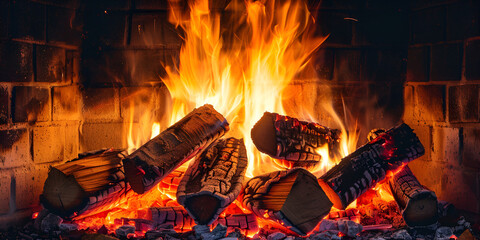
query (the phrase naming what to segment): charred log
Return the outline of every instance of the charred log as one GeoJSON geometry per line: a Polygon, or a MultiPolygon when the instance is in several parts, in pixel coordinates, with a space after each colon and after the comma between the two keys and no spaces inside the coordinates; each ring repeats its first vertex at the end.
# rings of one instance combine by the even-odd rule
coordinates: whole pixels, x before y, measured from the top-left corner
{"type": "Polygon", "coordinates": [[[353,201],[367,190],[373,187],[380,181],[386,178],[386,171],[392,171],[417,158],[423,155],[425,151],[423,146],[411,128],[407,124],[402,124],[387,131],[346,157],[337,165],[331,169],[319,179],[320,185],[337,209],[344,209],[353,201]]]}
{"type": "Polygon", "coordinates": [[[337,149],[340,131],[328,128],[312,122],[299,121],[298,119],[273,113],[265,112],[263,116],[254,126],[251,131],[252,140],[258,150],[276,159],[286,160],[283,163],[290,167],[306,167],[315,166],[321,159],[321,155],[315,150],[327,144],[331,153],[337,151],[337,149]]]}
{"type": "Polygon", "coordinates": [[[229,129],[226,119],[210,105],[205,105],[195,109],[182,119],[148,142],[124,159],[124,164],[126,179],[136,193],[142,194],[150,189],[163,179],[167,175],[186,161],[197,155],[217,139],[225,134],[229,129]]]}
{"type": "Polygon", "coordinates": [[[394,197],[402,212],[402,215],[407,225],[411,227],[416,226],[425,226],[437,222],[438,218],[438,205],[437,198],[434,192],[427,189],[421,185],[407,165],[400,172],[396,173],[394,177],[388,181],[392,194],[394,197]]]}
{"type": "Polygon", "coordinates": [[[311,173],[304,169],[300,168],[296,168],[288,171],[279,171],[253,178],[247,184],[242,197],[242,204],[259,217],[271,219],[281,223],[298,234],[305,235],[312,231],[315,227],[330,211],[332,204],[319,185],[315,177],[311,173]]]}
{"type": "Polygon", "coordinates": [[[128,189],[124,182],[125,177],[121,169],[121,161],[125,155],[119,150],[102,150],[100,151],[84,154],[79,158],[51,168],[44,185],[43,192],[40,198],[42,205],[53,213],[65,218],[70,218],[82,214],[87,214],[92,210],[116,201],[128,189]]]}
{"type": "Polygon", "coordinates": [[[177,200],[188,212],[194,219],[197,224],[206,225],[210,224],[237,198],[241,191],[245,173],[248,164],[246,150],[242,139],[228,138],[219,141],[210,147],[188,167],[184,177],[180,183],[177,192],[177,200]]]}

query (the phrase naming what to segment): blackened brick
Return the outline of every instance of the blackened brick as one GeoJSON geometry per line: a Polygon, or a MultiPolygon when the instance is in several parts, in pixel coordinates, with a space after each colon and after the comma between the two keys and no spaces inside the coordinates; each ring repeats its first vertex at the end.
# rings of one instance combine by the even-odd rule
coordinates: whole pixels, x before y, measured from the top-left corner
{"type": "Polygon", "coordinates": [[[161,50],[140,50],[130,51],[130,55],[127,58],[127,65],[130,66],[128,75],[132,77],[126,78],[125,82],[127,86],[139,86],[147,84],[148,85],[153,82],[160,82],[160,76],[165,76],[165,70],[163,64],[166,63],[166,58],[172,56],[167,56],[168,52],[161,50]]]}
{"type": "Polygon", "coordinates": [[[352,15],[346,11],[339,11],[319,10],[318,12],[317,25],[316,30],[317,30],[316,34],[320,36],[326,36],[330,34],[325,44],[351,44],[353,36],[353,27],[354,21],[348,19],[354,18],[356,20],[357,16],[352,15]]]}
{"type": "Polygon", "coordinates": [[[32,44],[21,43],[13,42],[7,41],[9,42],[0,42],[0,72],[2,73],[0,77],[0,82],[28,82],[33,81],[34,74],[33,73],[33,48],[32,44]]]}
{"type": "Polygon", "coordinates": [[[168,20],[168,11],[161,11],[155,14],[137,14],[133,15],[132,20],[131,44],[137,46],[148,46],[161,45],[170,47],[173,46],[179,46],[182,41],[179,34],[175,29],[175,28],[168,20]]]}
{"type": "Polygon", "coordinates": [[[124,45],[125,41],[126,23],[126,17],[125,13],[117,11],[110,11],[103,9],[90,9],[85,12],[83,30],[85,37],[83,46],[92,48],[84,48],[83,51],[98,51],[98,46],[124,45]]]}
{"type": "Polygon", "coordinates": [[[445,98],[445,91],[446,93],[445,86],[441,85],[421,85],[415,87],[416,98],[415,101],[415,111],[414,115],[417,120],[426,122],[435,121],[445,121],[445,98]]]}
{"type": "MultiPolygon", "coordinates": [[[[121,115],[124,120],[131,120],[138,122],[141,116],[148,114],[147,116],[153,116],[156,107],[155,94],[155,89],[151,87],[129,87],[120,89],[121,107],[121,115]],[[131,115],[133,112],[133,116],[131,115]]],[[[149,117],[151,121],[155,120],[151,117],[149,117]]]]}
{"type": "Polygon", "coordinates": [[[127,64],[127,60],[126,55],[128,55],[127,51],[115,50],[110,51],[90,52],[86,53],[85,51],[82,52],[81,61],[81,66],[83,85],[89,87],[114,86],[118,84],[123,84],[129,81],[131,77],[129,73],[129,67],[127,64]]]}
{"type": "Polygon", "coordinates": [[[357,21],[354,25],[354,44],[363,45],[369,45],[367,44],[376,45],[399,46],[407,46],[409,38],[408,20],[408,16],[405,11],[400,11],[395,8],[384,7],[376,10],[361,11],[357,21]]]}
{"type": "Polygon", "coordinates": [[[445,33],[446,11],[444,7],[434,7],[418,11],[413,12],[412,15],[411,29],[412,34],[411,39],[413,43],[432,43],[444,40],[445,38],[445,33]]]}
{"type": "Polygon", "coordinates": [[[477,169],[480,169],[480,145],[478,144],[480,141],[480,129],[478,128],[464,128],[463,131],[463,165],[469,167],[477,169]]]}
{"type": "Polygon", "coordinates": [[[66,54],[66,81],[72,82],[74,83],[78,83],[79,79],[79,73],[80,65],[79,67],[80,61],[80,53],[77,51],[67,51],[66,54]]]}
{"type": "Polygon", "coordinates": [[[5,214],[9,212],[10,208],[10,196],[11,176],[7,173],[2,172],[0,175],[0,192],[3,194],[0,194],[0,214],[5,214]]]}
{"type": "Polygon", "coordinates": [[[471,40],[466,42],[465,53],[465,76],[467,80],[480,80],[480,39],[475,39],[477,40],[471,40]]]}
{"type": "Polygon", "coordinates": [[[70,45],[78,46],[81,44],[82,24],[80,18],[81,14],[76,14],[75,10],[71,9],[53,6],[47,6],[47,37],[49,42],[59,42],[64,43],[70,45]]]}
{"type": "Polygon", "coordinates": [[[362,65],[362,75],[365,80],[379,82],[400,82],[405,80],[405,72],[407,63],[406,58],[405,51],[401,50],[382,50],[368,49],[364,51],[365,61],[362,65]]]}
{"type": "Polygon", "coordinates": [[[41,41],[45,41],[45,25],[46,13],[45,6],[39,3],[33,2],[26,0],[17,0],[12,2],[12,10],[11,15],[10,30],[12,37],[17,38],[29,39],[34,40],[41,41]]]}
{"type": "Polygon", "coordinates": [[[447,11],[447,40],[463,40],[467,38],[480,35],[480,27],[479,23],[480,17],[480,1],[460,1],[456,3],[448,6],[447,11]]]}
{"type": "Polygon", "coordinates": [[[83,95],[84,111],[84,117],[87,119],[105,119],[109,120],[118,119],[120,114],[119,111],[119,107],[118,94],[117,89],[111,88],[89,88],[85,90],[83,95]]]}
{"type": "Polygon", "coordinates": [[[430,52],[428,47],[411,47],[408,49],[407,72],[406,77],[407,81],[418,81],[416,82],[424,81],[429,81],[430,52]]]}
{"type": "Polygon", "coordinates": [[[25,165],[31,164],[31,160],[29,134],[26,129],[15,129],[13,130],[8,130],[0,131],[0,169],[13,168],[25,165]]]}
{"type": "Polygon", "coordinates": [[[32,87],[24,86],[18,86],[13,88],[12,95],[12,106],[13,122],[27,122],[45,121],[49,120],[50,116],[50,103],[49,88],[32,87]]]}
{"type": "Polygon", "coordinates": [[[314,62],[317,75],[320,79],[325,79],[330,80],[333,78],[334,64],[334,53],[333,49],[322,49],[318,51],[318,52],[315,56],[314,62]]]}
{"type": "Polygon", "coordinates": [[[360,76],[362,63],[363,62],[361,50],[351,49],[343,49],[335,51],[335,58],[334,79],[341,81],[357,81],[361,79],[361,74],[360,76]]]}
{"type": "Polygon", "coordinates": [[[167,1],[162,0],[160,1],[140,0],[135,0],[134,3],[134,5],[135,9],[148,10],[168,10],[169,8],[169,2],[167,1]]]}
{"type": "Polygon", "coordinates": [[[462,72],[463,50],[463,44],[458,43],[456,44],[443,44],[433,45],[431,49],[431,72],[430,76],[431,80],[436,81],[443,81],[460,80],[462,72]]]}
{"type": "Polygon", "coordinates": [[[477,122],[479,119],[479,89],[478,85],[464,85],[462,86],[453,86],[449,88],[449,122],[477,122]]]}
{"type": "Polygon", "coordinates": [[[453,204],[457,208],[471,212],[480,213],[480,188],[479,175],[478,171],[465,171],[464,169],[455,168],[451,169],[445,169],[442,173],[441,188],[434,192],[436,192],[438,198],[453,204]]]}
{"type": "Polygon", "coordinates": [[[4,38],[8,36],[9,17],[10,1],[0,1],[0,38],[4,38]]]}
{"type": "Polygon", "coordinates": [[[36,52],[37,74],[36,81],[41,82],[57,82],[65,80],[65,50],[61,48],[46,46],[36,46],[36,52]]]}
{"type": "Polygon", "coordinates": [[[9,118],[8,109],[10,96],[9,95],[9,91],[7,87],[1,87],[0,85],[0,124],[3,124],[8,123],[9,118]]]}

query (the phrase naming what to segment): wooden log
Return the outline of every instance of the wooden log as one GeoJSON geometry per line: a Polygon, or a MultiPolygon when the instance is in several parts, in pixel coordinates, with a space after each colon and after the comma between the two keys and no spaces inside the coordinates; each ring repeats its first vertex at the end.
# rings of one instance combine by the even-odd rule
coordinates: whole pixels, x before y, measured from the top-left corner
{"type": "Polygon", "coordinates": [[[380,181],[386,178],[386,172],[395,170],[409,162],[423,155],[425,151],[423,146],[411,128],[407,124],[402,124],[387,131],[368,143],[358,149],[343,159],[339,164],[335,166],[322,176],[319,180],[320,185],[333,203],[335,208],[340,209],[344,209],[353,201],[367,190],[373,187],[380,181]]]}
{"type": "Polygon", "coordinates": [[[315,227],[329,212],[333,204],[332,204],[318,184],[316,177],[306,170],[301,168],[295,168],[288,171],[279,171],[253,178],[248,182],[244,191],[242,198],[242,204],[259,217],[273,220],[278,222],[293,231],[301,235],[305,235],[311,232],[315,227]]]}
{"type": "Polygon", "coordinates": [[[315,150],[327,144],[331,153],[338,152],[339,146],[340,130],[330,129],[319,124],[311,122],[299,121],[298,119],[273,113],[265,112],[263,116],[254,126],[251,131],[252,140],[258,150],[276,159],[281,159],[283,164],[288,168],[297,167],[309,167],[317,165],[321,159],[321,155],[315,150]]]}
{"type": "MultiPolygon", "coordinates": [[[[143,219],[151,221],[156,226],[163,226],[172,225],[176,231],[182,232],[190,230],[196,225],[193,219],[182,206],[175,207],[164,207],[148,208],[146,215],[139,214],[143,217],[143,219]]],[[[257,219],[254,214],[230,214],[225,216],[221,216],[210,225],[214,228],[217,224],[221,224],[227,227],[227,231],[232,231],[236,228],[241,229],[245,234],[257,232],[259,228],[257,219]]],[[[124,219],[122,223],[124,224],[128,223],[128,219],[124,219]]]]}
{"type": "Polygon", "coordinates": [[[142,194],[152,188],[171,172],[186,161],[200,153],[213,142],[225,134],[229,129],[226,119],[211,106],[207,104],[194,110],[182,119],[149,141],[123,160],[126,178],[133,190],[137,193],[142,194]]]}
{"type": "Polygon", "coordinates": [[[72,218],[82,214],[87,214],[118,199],[127,189],[124,180],[125,178],[121,168],[121,160],[126,154],[120,150],[102,150],[82,155],[82,157],[51,168],[44,185],[43,192],[40,197],[40,201],[45,208],[58,215],[64,218],[72,218]]]}
{"type": "Polygon", "coordinates": [[[408,166],[404,166],[402,170],[395,174],[394,177],[390,179],[388,183],[390,187],[392,194],[398,205],[401,211],[406,224],[411,227],[418,226],[426,226],[437,222],[438,218],[438,203],[437,198],[434,192],[429,190],[420,184],[416,177],[412,173],[408,166]]]}
{"type": "Polygon", "coordinates": [[[209,225],[237,198],[241,191],[245,173],[248,164],[246,150],[242,139],[230,138],[220,140],[213,145],[213,144],[190,164],[177,190],[177,200],[187,211],[193,218],[197,224],[204,225],[209,225]]]}

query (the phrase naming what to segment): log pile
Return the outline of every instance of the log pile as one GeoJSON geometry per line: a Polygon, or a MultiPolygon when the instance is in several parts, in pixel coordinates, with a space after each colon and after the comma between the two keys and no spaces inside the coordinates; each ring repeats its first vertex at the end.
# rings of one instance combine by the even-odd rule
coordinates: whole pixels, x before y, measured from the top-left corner
{"type": "Polygon", "coordinates": [[[105,206],[115,201],[127,190],[124,180],[125,178],[121,168],[121,161],[125,155],[121,150],[110,150],[97,151],[84,154],[78,158],[57,166],[51,167],[41,195],[40,200],[43,206],[59,216],[66,218],[71,218],[81,214],[86,215],[93,210],[97,211],[101,206],[105,206]]]}
{"type": "Polygon", "coordinates": [[[321,155],[315,150],[327,144],[331,154],[338,151],[339,140],[340,136],[340,131],[322,126],[316,123],[302,121],[288,116],[284,116],[274,113],[265,112],[263,116],[254,126],[251,131],[251,138],[258,150],[270,156],[275,159],[283,160],[284,165],[289,168],[298,167],[309,167],[317,165],[321,160],[321,155]]]}
{"type": "Polygon", "coordinates": [[[179,185],[177,192],[177,200],[188,212],[193,218],[197,224],[206,225],[210,224],[237,198],[241,191],[245,173],[248,164],[247,159],[246,150],[242,139],[228,138],[220,140],[206,150],[196,160],[191,163],[179,185]]]}
{"type": "Polygon", "coordinates": [[[225,118],[210,105],[207,104],[194,110],[182,119],[142,146],[123,160],[126,179],[135,192],[141,194],[151,189],[172,171],[181,165],[186,161],[197,155],[213,142],[222,136],[229,130],[229,126],[225,118]]]}

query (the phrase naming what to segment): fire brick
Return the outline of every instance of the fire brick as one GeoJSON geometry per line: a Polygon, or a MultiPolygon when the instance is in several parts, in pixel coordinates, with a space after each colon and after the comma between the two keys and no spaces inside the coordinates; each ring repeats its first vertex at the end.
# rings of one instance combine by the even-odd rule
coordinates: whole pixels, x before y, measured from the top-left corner
{"type": "Polygon", "coordinates": [[[83,95],[84,111],[84,117],[87,119],[107,119],[109,120],[118,119],[120,114],[119,111],[119,107],[118,94],[117,89],[113,88],[90,88],[85,90],[83,95]]]}
{"type": "Polygon", "coordinates": [[[0,214],[5,214],[9,212],[10,208],[9,204],[10,200],[10,192],[11,178],[8,173],[1,172],[0,177],[0,194],[1,192],[0,196],[0,214]]]}
{"type": "Polygon", "coordinates": [[[36,81],[41,82],[54,82],[63,81],[65,78],[65,50],[61,48],[46,46],[36,46],[36,64],[37,62],[36,70],[37,74],[36,81]]]}
{"type": "Polygon", "coordinates": [[[44,163],[62,161],[64,160],[65,133],[65,126],[43,126],[34,128],[33,133],[33,158],[35,163],[44,163]]]}
{"type": "Polygon", "coordinates": [[[11,28],[10,33],[15,38],[21,38],[25,39],[41,41],[45,41],[45,30],[46,14],[45,5],[26,0],[17,0],[12,2],[11,22],[10,26],[16,26],[11,28]]]}
{"type": "Polygon", "coordinates": [[[0,78],[0,82],[28,82],[33,81],[34,74],[33,73],[33,48],[32,44],[21,43],[9,41],[5,42],[0,42],[0,70],[2,74],[0,78]]]}
{"type": "MultiPolygon", "coordinates": [[[[116,45],[123,45],[125,42],[125,33],[126,17],[125,13],[118,11],[110,11],[105,9],[99,8],[99,4],[103,1],[90,1],[93,6],[86,6],[89,7],[96,8],[91,11],[87,11],[84,17],[84,21],[83,30],[86,33],[84,42],[90,43],[94,46],[103,45],[107,46],[116,45]]],[[[96,51],[98,49],[89,49],[92,51],[96,51]]],[[[122,3],[123,1],[117,1],[122,3]]]]}
{"type": "Polygon", "coordinates": [[[4,38],[8,36],[8,21],[9,17],[10,1],[0,1],[0,38],[4,38]]]}
{"type": "Polygon", "coordinates": [[[9,88],[0,86],[0,124],[3,124],[8,123],[9,116],[8,112],[9,100],[10,98],[8,89],[9,88]]]}
{"type": "Polygon", "coordinates": [[[109,50],[107,51],[83,51],[81,63],[82,65],[82,76],[83,74],[82,83],[88,87],[102,87],[115,85],[119,83],[122,84],[130,80],[131,76],[128,71],[129,71],[126,55],[130,55],[127,53],[134,51],[116,50],[109,50]]]}
{"type": "Polygon", "coordinates": [[[15,197],[16,209],[24,209],[33,207],[39,205],[39,196],[43,189],[43,184],[47,178],[48,172],[48,166],[44,165],[46,166],[28,167],[15,170],[14,176],[15,184],[15,197]]]}
{"type": "Polygon", "coordinates": [[[31,162],[30,148],[29,139],[29,135],[26,129],[15,129],[13,130],[6,130],[0,131],[0,167],[1,169],[17,167],[20,166],[25,165],[31,162]]]}
{"type": "Polygon", "coordinates": [[[432,46],[431,59],[431,71],[430,76],[431,80],[436,81],[445,81],[460,80],[462,72],[463,48],[463,43],[457,43],[455,44],[440,44],[432,46]]]}
{"type": "Polygon", "coordinates": [[[446,9],[442,6],[438,7],[434,7],[421,10],[412,13],[411,34],[412,34],[411,39],[412,43],[428,43],[437,42],[441,41],[445,39],[445,33],[446,29],[445,24],[446,9]]]}
{"type": "Polygon", "coordinates": [[[432,140],[432,160],[440,162],[446,162],[455,166],[459,166],[461,157],[460,148],[460,128],[444,127],[433,127],[432,140]]]}
{"type": "Polygon", "coordinates": [[[319,32],[315,33],[320,36],[326,36],[330,34],[326,40],[325,44],[351,44],[353,35],[353,27],[354,21],[348,19],[354,18],[354,19],[358,18],[356,16],[352,16],[348,11],[339,11],[319,10],[318,13],[317,23],[318,23],[316,30],[319,32]]]}
{"type": "Polygon", "coordinates": [[[408,164],[408,165],[421,184],[436,192],[441,190],[441,180],[442,176],[441,173],[445,171],[445,163],[436,162],[428,161],[430,162],[424,161],[420,161],[414,160],[408,164]]]}
{"type": "Polygon", "coordinates": [[[366,50],[364,56],[365,54],[365,61],[362,65],[363,71],[362,75],[364,75],[365,79],[370,81],[383,82],[400,82],[404,81],[405,75],[404,75],[406,67],[406,57],[405,51],[391,50],[366,50]]]}
{"type": "Polygon", "coordinates": [[[50,103],[49,88],[34,87],[22,86],[17,86],[13,88],[12,95],[12,113],[14,122],[30,122],[45,121],[49,120],[50,114],[50,103]]]}
{"type": "Polygon", "coordinates": [[[479,23],[480,15],[480,2],[476,1],[460,1],[456,3],[449,5],[447,9],[447,40],[463,40],[467,38],[480,35],[480,28],[479,23]]]}
{"type": "Polygon", "coordinates": [[[134,66],[129,68],[129,72],[127,75],[132,77],[125,78],[125,84],[128,86],[140,86],[144,85],[151,86],[151,82],[160,82],[160,76],[165,76],[165,72],[163,64],[167,58],[172,57],[167,55],[169,51],[159,50],[141,50],[129,51],[129,55],[127,58],[127,66],[134,66]]]}
{"type": "Polygon", "coordinates": [[[478,85],[464,85],[462,86],[453,86],[449,88],[449,122],[477,122],[479,119],[479,89],[478,85]]]}
{"type": "Polygon", "coordinates": [[[53,120],[80,120],[81,116],[81,101],[82,97],[78,86],[67,86],[63,87],[53,87],[53,95],[52,97],[53,101],[53,120]]]}
{"type": "Polygon", "coordinates": [[[430,60],[429,56],[430,52],[428,47],[410,47],[408,50],[407,73],[407,78],[406,76],[407,81],[425,82],[429,80],[429,72],[430,60]]]}
{"type": "Polygon", "coordinates": [[[404,88],[404,110],[403,119],[406,123],[410,124],[415,122],[414,116],[415,104],[414,86],[410,85],[406,85],[404,88]]]}
{"type": "Polygon", "coordinates": [[[415,110],[414,115],[416,120],[427,122],[435,121],[440,122],[445,121],[445,86],[441,85],[420,85],[415,87],[416,98],[415,99],[415,110]]]}
{"type": "Polygon", "coordinates": [[[80,137],[80,152],[83,152],[97,150],[103,148],[122,148],[126,147],[126,141],[125,136],[122,131],[124,127],[122,123],[86,123],[81,126],[80,137]]]}
{"type": "Polygon", "coordinates": [[[65,160],[71,160],[77,157],[78,156],[79,144],[79,125],[76,123],[67,123],[65,130],[65,139],[64,156],[65,160]]]}
{"type": "Polygon", "coordinates": [[[476,169],[480,169],[480,160],[478,156],[480,156],[480,147],[478,143],[480,142],[480,128],[464,128],[463,133],[463,155],[462,162],[464,166],[470,167],[476,169]]]}
{"type": "Polygon", "coordinates": [[[419,139],[422,144],[423,144],[425,151],[425,155],[419,158],[415,160],[417,161],[421,160],[424,161],[430,161],[432,160],[431,156],[432,148],[432,127],[427,125],[410,125],[419,139]]]}
{"type": "Polygon", "coordinates": [[[465,53],[465,76],[467,80],[480,80],[480,68],[477,66],[480,66],[480,39],[476,39],[474,40],[470,40],[466,42],[465,53]]]}
{"type": "Polygon", "coordinates": [[[357,81],[361,80],[361,75],[362,55],[360,50],[350,49],[337,50],[335,56],[335,64],[334,75],[336,80],[343,81],[357,81]]]}
{"type": "Polygon", "coordinates": [[[66,78],[67,82],[77,83],[79,79],[79,71],[80,55],[78,51],[67,51],[66,54],[66,78]]]}
{"type": "Polygon", "coordinates": [[[333,78],[334,58],[334,53],[333,49],[322,49],[317,52],[319,53],[315,55],[315,69],[317,73],[317,76],[321,79],[325,79],[330,80],[333,78]]]}
{"type": "Polygon", "coordinates": [[[480,176],[478,171],[467,171],[463,169],[453,169],[449,168],[448,171],[443,171],[441,183],[441,190],[436,192],[438,198],[451,203],[460,209],[466,210],[471,212],[480,213],[480,176]]]}
{"type": "Polygon", "coordinates": [[[168,11],[162,11],[155,14],[136,14],[132,16],[132,26],[131,41],[131,45],[138,46],[148,46],[159,45],[163,46],[165,45],[174,44],[179,45],[181,42],[181,40],[173,25],[169,24],[168,19],[168,11]]]}
{"type": "MultiPolygon", "coordinates": [[[[133,121],[138,122],[141,115],[150,113],[152,117],[156,107],[154,88],[141,87],[131,87],[129,88],[123,88],[120,90],[121,102],[121,115],[124,120],[130,120],[131,114],[133,110],[133,121]]],[[[150,117],[153,122],[154,118],[150,117]]]]}
{"type": "Polygon", "coordinates": [[[47,36],[49,42],[59,42],[64,43],[70,45],[79,46],[81,43],[82,26],[79,17],[75,14],[75,10],[71,9],[53,6],[47,6],[47,36]]]}

